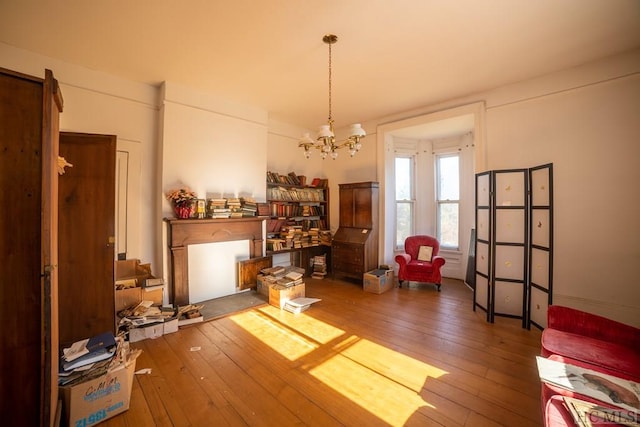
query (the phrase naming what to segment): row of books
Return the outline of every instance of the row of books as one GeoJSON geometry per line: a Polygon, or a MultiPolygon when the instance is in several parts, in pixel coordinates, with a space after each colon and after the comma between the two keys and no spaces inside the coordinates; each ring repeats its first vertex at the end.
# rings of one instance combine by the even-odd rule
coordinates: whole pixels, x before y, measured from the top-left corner
{"type": "Polygon", "coordinates": [[[317,229],[319,233],[328,238],[329,243],[331,240],[331,234],[327,227],[327,223],[325,219],[321,218],[318,219],[306,218],[299,220],[294,219],[296,218],[288,218],[283,217],[279,218],[272,218],[267,221],[267,233],[274,234],[284,233],[288,235],[290,227],[298,227],[304,232],[308,232],[317,229]]]}
{"type": "Polygon", "coordinates": [[[266,242],[268,252],[277,251],[323,245],[326,246],[331,246],[332,239],[330,230],[323,230],[316,228],[312,228],[307,231],[302,230],[298,227],[286,227],[279,232],[273,233],[269,233],[266,242]]]}
{"type": "Polygon", "coordinates": [[[267,183],[276,183],[294,185],[306,185],[306,176],[302,175],[298,175],[294,172],[290,172],[286,175],[273,172],[267,170],[267,183]]]}
{"type": "MultiPolygon", "coordinates": [[[[303,186],[307,185],[307,181],[306,176],[302,175],[298,175],[294,172],[290,172],[286,174],[281,174],[274,172],[268,171],[266,179],[267,183],[276,184],[296,185],[303,186]]],[[[313,180],[309,183],[309,187],[328,188],[328,179],[316,178],[311,179],[313,180]]]]}
{"type": "Polygon", "coordinates": [[[279,201],[308,201],[321,202],[325,201],[324,190],[317,188],[312,188],[308,187],[302,188],[288,188],[279,186],[277,187],[269,187],[267,190],[267,199],[279,201]]]}
{"type": "Polygon", "coordinates": [[[205,218],[229,218],[250,217],[257,216],[259,204],[254,201],[254,199],[241,197],[240,198],[235,197],[231,198],[210,198],[207,203],[205,212],[198,217],[205,218]]]}
{"type": "Polygon", "coordinates": [[[276,202],[272,202],[270,205],[270,216],[278,217],[283,216],[291,217],[300,216],[325,216],[325,206],[321,205],[293,204],[276,202]]]}

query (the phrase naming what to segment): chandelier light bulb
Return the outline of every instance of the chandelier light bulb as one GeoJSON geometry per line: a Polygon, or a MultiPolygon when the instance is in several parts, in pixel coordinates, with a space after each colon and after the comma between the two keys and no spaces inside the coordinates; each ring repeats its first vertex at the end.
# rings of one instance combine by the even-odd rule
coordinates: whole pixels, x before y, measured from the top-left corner
{"type": "Polygon", "coordinates": [[[332,151],[331,153],[331,157],[334,161],[338,156],[338,152],[336,151],[332,151]]]}

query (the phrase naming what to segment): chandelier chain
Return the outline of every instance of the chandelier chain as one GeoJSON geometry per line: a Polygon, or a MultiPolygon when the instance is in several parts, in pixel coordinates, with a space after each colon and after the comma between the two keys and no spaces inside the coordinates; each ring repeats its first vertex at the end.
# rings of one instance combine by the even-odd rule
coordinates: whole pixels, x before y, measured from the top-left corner
{"type": "Polygon", "coordinates": [[[328,92],[329,108],[329,116],[328,118],[331,123],[332,117],[332,108],[331,110],[332,104],[332,42],[328,43],[329,49],[329,60],[328,67],[329,73],[328,86],[329,94],[328,92]]]}

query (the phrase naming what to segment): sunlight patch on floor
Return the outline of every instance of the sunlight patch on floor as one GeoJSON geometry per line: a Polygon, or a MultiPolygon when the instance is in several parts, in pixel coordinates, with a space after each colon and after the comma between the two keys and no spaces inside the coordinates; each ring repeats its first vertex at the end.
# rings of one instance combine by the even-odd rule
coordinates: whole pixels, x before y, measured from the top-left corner
{"type": "Polygon", "coordinates": [[[345,334],[344,330],[335,327],[329,324],[302,313],[295,315],[270,305],[261,307],[257,310],[285,324],[290,328],[296,331],[302,335],[322,344],[328,343],[345,334]]]}
{"type": "Polygon", "coordinates": [[[427,378],[437,378],[449,372],[445,371],[383,346],[365,339],[361,339],[356,343],[341,352],[342,355],[388,378],[401,384],[417,393],[421,391],[427,378]]]}
{"type": "MultiPolygon", "coordinates": [[[[314,368],[310,369],[309,373],[334,390],[369,412],[391,425],[403,425],[420,408],[426,406],[430,408],[435,408],[423,400],[417,392],[379,372],[374,371],[361,362],[365,361],[370,355],[364,353],[359,355],[360,362],[340,354],[330,358],[314,368]]],[[[422,383],[427,379],[422,377],[422,383]]]]}
{"type": "Polygon", "coordinates": [[[292,331],[281,323],[254,310],[231,316],[230,319],[244,329],[249,332],[265,344],[289,360],[294,361],[308,354],[319,347],[320,344],[301,335],[292,331]]]}
{"type": "Polygon", "coordinates": [[[295,315],[271,306],[267,306],[232,316],[231,320],[288,360],[295,361],[320,350],[317,359],[307,357],[308,363],[301,365],[301,369],[307,369],[310,374],[338,393],[391,425],[402,425],[421,407],[435,408],[423,400],[420,393],[426,381],[446,375],[446,371],[366,339],[355,336],[346,336],[344,331],[303,313],[295,315]]]}

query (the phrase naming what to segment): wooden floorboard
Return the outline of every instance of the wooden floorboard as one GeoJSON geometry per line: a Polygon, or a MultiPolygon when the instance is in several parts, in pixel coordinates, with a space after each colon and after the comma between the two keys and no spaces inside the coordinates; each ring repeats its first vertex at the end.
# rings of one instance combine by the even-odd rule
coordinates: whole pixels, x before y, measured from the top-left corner
{"type": "Polygon", "coordinates": [[[143,349],[135,369],[150,368],[151,373],[136,375],[129,410],[105,422],[103,426],[409,426],[541,426],[540,389],[535,360],[540,348],[540,331],[523,329],[519,319],[499,318],[492,324],[487,323],[485,312],[473,310],[472,293],[461,281],[444,279],[441,293],[426,284],[393,289],[381,295],[363,292],[357,283],[328,279],[322,280],[306,279],[306,296],[322,299],[303,314],[295,315],[265,304],[207,322],[192,325],[157,339],[133,343],[131,347],[143,349]]]}

